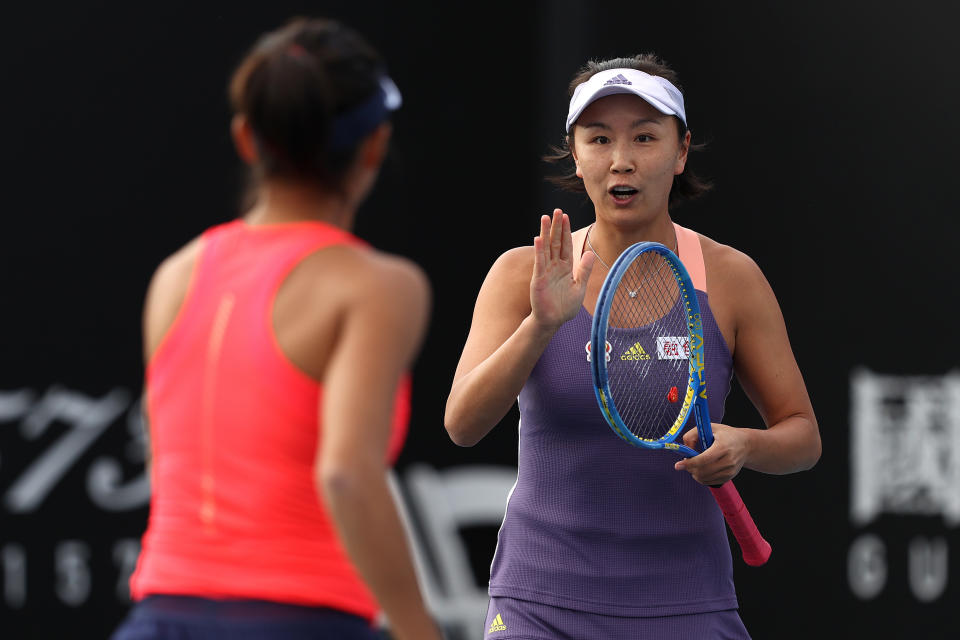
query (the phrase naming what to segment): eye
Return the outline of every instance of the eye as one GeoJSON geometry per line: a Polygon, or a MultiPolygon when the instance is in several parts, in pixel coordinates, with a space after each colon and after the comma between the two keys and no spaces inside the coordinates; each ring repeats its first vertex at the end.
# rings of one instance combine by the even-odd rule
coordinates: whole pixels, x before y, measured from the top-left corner
{"type": "Polygon", "coordinates": [[[638,134],[635,139],[638,142],[644,143],[645,142],[649,142],[653,141],[653,137],[647,134],[638,134]]]}
{"type": "Polygon", "coordinates": [[[592,143],[601,144],[607,144],[609,141],[608,137],[601,135],[600,135],[593,137],[591,140],[592,143]]]}

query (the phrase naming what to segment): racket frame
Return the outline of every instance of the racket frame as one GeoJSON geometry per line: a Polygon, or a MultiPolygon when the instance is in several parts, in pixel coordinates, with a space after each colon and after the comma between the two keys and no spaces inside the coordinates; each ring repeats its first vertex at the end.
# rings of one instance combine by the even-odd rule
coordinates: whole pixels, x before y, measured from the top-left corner
{"type": "MultiPolygon", "coordinates": [[[[682,434],[692,412],[693,413],[702,450],[706,450],[714,441],[706,392],[703,329],[699,303],[692,281],[678,256],[663,244],[654,242],[641,242],[633,245],[621,254],[610,269],[598,296],[591,329],[591,369],[598,403],[607,422],[617,435],[632,445],[649,449],[672,450],[688,457],[697,456],[700,452],[674,441],[682,434]],[[688,386],[679,415],[666,434],[658,439],[639,438],[628,429],[617,410],[610,391],[607,373],[605,344],[611,304],[606,302],[615,292],[627,270],[639,255],[651,250],[664,257],[676,277],[686,311],[690,353],[688,386]]],[[[771,553],[771,546],[761,535],[732,481],[709,488],[741,548],[743,560],[750,566],[760,566],[767,562],[771,553]]]]}
{"type": "Polygon", "coordinates": [[[595,396],[607,421],[616,434],[632,445],[652,449],[668,449],[690,457],[700,452],[675,441],[683,432],[692,412],[696,414],[695,419],[700,441],[706,449],[713,440],[707,404],[706,383],[704,376],[703,331],[699,304],[693,284],[678,257],[663,244],[655,242],[640,242],[631,246],[617,258],[603,284],[597,300],[591,334],[591,352],[605,356],[591,358],[595,396]],[[638,437],[627,428],[613,401],[607,373],[605,345],[611,305],[606,300],[615,294],[617,288],[629,268],[640,254],[652,251],[662,255],[674,273],[684,305],[690,351],[687,389],[676,420],[661,438],[653,439],[638,437]]]}

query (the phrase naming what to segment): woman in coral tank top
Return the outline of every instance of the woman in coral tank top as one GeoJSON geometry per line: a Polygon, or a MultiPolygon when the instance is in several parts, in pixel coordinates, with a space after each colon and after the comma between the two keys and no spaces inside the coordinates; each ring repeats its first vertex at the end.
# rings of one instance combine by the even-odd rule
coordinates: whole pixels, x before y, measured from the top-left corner
{"type": "Polygon", "coordinates": [[[409,411],[409,369],[421,345],[430,310],[430,289],[423,271],[407,260],[377,251],[350,233],[357,209],[376,181],[391,133],[390,116],[401,100],[377,53],[357,33],[334,21],[300,19],[261,37],[236,69],[230,85],[233,139],[240,156],[252,171],[255,198],[252,207],[236,220],[209,229],[160,264],[150,284],[143,316],[152,493],[149,521],[130,589],[136,604],[114,638],[375,638],[381,611],[395,639],[441,637],[422,600],[401,521],[387,485],[387,470],[403,444],[409,411]]]}

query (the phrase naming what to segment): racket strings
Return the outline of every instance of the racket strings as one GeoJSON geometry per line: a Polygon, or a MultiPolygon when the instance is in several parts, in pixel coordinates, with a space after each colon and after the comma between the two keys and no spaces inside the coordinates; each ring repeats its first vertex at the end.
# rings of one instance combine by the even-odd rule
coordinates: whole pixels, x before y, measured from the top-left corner
{"type": "Polygon", "coordinates": [[[627,328],[637,328],[656,322],[665,316],[673,309],[680,294],[678,285],[670,264],[656,253],[645,253],[638,257],[625,272],[615,292],[608,326],[627,328]]]}
{"type": "Polygon", "coordinates": [[[609,386],[614,403],[626,427],[640,439],[659,440],[670,434],[677,421],[690,380],[688,359],[682,355],[675,357],[662,348],[666,341],[686,340],[688,335],[686,306],[683,302],[683,293],[672,266],[660,254],[649,252],[640,255],[625,272],[614,293],[608,323],[608,341],[611,345],[608,367],[609,386]]]}

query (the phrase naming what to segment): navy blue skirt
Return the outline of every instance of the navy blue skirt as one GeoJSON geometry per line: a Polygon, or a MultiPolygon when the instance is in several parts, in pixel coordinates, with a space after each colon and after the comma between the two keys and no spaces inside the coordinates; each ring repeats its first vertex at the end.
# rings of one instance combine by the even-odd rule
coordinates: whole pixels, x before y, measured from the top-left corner
{"type": "Polygon", "coordinates": [[[212,640],[228,638],[232,640],[250,640],[267,638],[279,640],[314,640],[335,638],[346,640],[386,640],[390,636],[375,628],[364,618],[333,609],[303,606],[256,600],[216,600],[186,596],[152,595],[135,604],[125,619],[112,635],[110,640],[212,640]]]}

